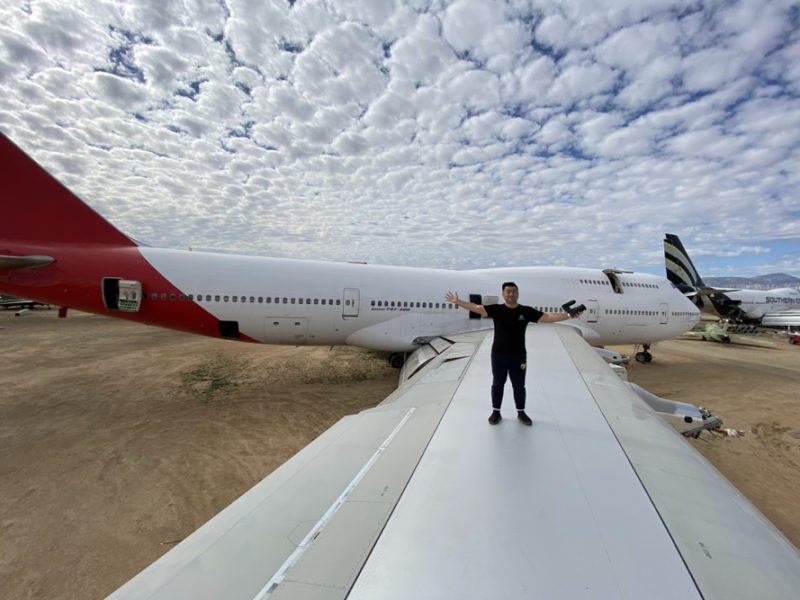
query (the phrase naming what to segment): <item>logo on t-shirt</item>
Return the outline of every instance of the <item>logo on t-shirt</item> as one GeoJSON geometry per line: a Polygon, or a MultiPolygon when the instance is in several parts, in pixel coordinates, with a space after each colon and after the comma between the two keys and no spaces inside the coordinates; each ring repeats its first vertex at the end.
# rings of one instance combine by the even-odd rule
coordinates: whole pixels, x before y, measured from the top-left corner
{"type": "Polygon", "coordinates": [[[526,320],[524,315],[519,315],[518,317],[518,321],[524,321],[526,320]]]}

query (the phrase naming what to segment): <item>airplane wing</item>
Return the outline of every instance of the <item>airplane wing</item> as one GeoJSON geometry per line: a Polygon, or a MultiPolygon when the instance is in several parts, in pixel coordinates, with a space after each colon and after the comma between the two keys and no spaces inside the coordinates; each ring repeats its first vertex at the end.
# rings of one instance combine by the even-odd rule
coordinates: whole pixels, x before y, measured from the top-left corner
{"type": "Polygon", "coordinates": [[[491,332],[476,332],[433,341],[407,363],[405,381],[378,407],[345,418],[112,595],[111,599],[276,599],[627,598],[795,598],[800,585],[800,553],[747,500],[628,387],[572,328],[542,323],[528,328],[528,412],[534,420],[533,428],[517,422],[511,398],[506,399],[503,421],[495,427],[488,424],[491,332]]]}
{"type": "Polygon", "coordinates": [[[738,334],[728,334],[732,342],[740,344],[744,344],[766,346],[775,346],[774,342],[767,340],[763,340],[749,336],[738,334]]]}

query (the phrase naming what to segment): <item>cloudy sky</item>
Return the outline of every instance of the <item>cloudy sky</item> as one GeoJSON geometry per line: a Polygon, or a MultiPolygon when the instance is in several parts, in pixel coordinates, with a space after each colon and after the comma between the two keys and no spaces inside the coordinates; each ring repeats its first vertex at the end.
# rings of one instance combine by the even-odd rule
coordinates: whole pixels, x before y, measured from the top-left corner
{"type": "Polygon", "coordinates": [[[795,1],[578,1],[204,0],[9,0],[0,7],[0,129],[98,211],[132,237],[155,246],[225,250],[263,255],[458,268],[522,265],[616,266],[663,274],[662,234],[678,233],[703,275],[755,275],[781,271],[800,276],[800,8],[795,1]]]}

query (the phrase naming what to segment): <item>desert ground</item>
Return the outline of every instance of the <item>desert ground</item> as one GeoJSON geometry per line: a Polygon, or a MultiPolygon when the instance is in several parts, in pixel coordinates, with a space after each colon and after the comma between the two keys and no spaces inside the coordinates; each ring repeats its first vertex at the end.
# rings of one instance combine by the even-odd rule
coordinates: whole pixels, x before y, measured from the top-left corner
{"type": "MultiPolygon", "coordinates": [[[[398,372],[387,365],[386,355],[355,348],[285,347],[244,344],[203,338],[82,313],[59,319],[55,310],[37,309],[17,318],[12,311],[0,311],[0,583],[3,598],[95,599],[106,596],[209,519],[340,418],[377,404],[395,388],[398,372]]],[[[800,348],[788,344],[785,337],[758,335],[774,346],[727,345],[684,339],[665,341],[653,348],[654,362],[628,366],[629,379],[658,395],[710,408],[724,418],[725,427],[746,432],[741,438],[709,433],[691,442],[798,547],[800,543],[800,348]]],[[[633,347],[614,347],[631,356],[633,347]]]]}

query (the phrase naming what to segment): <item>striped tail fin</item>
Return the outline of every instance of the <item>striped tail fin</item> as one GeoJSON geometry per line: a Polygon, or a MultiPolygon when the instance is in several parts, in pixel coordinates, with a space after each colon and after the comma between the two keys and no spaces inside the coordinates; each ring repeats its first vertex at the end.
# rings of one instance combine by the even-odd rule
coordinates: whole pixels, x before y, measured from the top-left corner
{"type": "Polygon", "coordinates": [[[680,289],[685,292],[691,290],[699,290],[708,288],[695,268],[689,256],[677,235],[671,234],[665,234],[664,245],[664,249],[666,273],[667,278],[680,289]]]}

